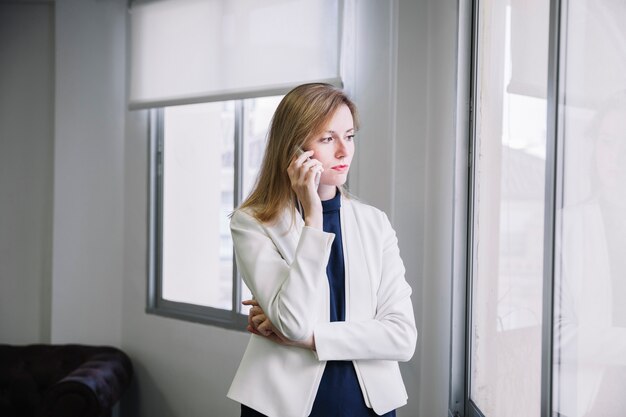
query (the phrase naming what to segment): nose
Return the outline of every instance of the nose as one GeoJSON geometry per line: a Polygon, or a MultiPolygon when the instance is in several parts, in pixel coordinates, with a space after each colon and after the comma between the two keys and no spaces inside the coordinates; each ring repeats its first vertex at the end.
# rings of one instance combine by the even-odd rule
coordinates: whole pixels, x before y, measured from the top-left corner
{"type": "Polygon", "coordinates": [[[346,157],[348,152],[347,147],[343,140],[339,140],[335,141],[336,144],[335,155],[337,159],[341,159],[345,157],[345,155],[346,157]]]}

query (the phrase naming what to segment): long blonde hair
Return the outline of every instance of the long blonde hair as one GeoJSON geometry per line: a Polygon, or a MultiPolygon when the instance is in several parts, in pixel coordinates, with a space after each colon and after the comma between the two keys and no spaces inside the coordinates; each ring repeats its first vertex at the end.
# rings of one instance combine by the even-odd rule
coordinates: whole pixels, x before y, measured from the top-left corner
{"type": "Polygon", "coordinates": [[[292,189],[287,170],[299,147],[303,148],[314,135],[321,133],[340,106],[347,105],[353,117],[355,130],[358,129],[358,116],[356,106],[341,89],[325,83],[302,84],[290,91],[280,102],[272,118],[267,145],[257,180],[250,194],[238,209],[249,209],[252,215],[261,222],[273,222],[286,207],[295,212],[295,194],[292,189]]]}

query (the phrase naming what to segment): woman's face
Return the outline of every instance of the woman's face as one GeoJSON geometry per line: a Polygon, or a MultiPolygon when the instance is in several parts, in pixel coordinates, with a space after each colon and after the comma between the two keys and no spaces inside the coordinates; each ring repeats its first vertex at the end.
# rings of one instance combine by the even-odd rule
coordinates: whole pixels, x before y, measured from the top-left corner
{"type": "Polygon", "coordinates": [[[334,195],[334,187],[345,184],[355,148],[354,141],[354,123],[352,115],[348,106],[343,104],[335,113],[325,127],[323,131],[316,135],[306,143],[305,149],[314,151],[312,157],[322,163],[324,171],[321,175],[319,189],[319,193],[322,194],[325,188],[332,191],[332,195],[334,195]]]}

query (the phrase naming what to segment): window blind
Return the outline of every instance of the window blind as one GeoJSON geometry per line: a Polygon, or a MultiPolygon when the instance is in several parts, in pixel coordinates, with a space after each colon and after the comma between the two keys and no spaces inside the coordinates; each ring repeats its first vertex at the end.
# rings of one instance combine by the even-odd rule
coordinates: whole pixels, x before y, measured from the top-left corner
{"type": "Polygon", "coordinates": [[[283,94],[300,83],[320,81],[340,85],[341,2],[334,0],[162,0],[134,2],[130,8],[130,82],[129,105],[131,109],[147,108],[283,94]]]}

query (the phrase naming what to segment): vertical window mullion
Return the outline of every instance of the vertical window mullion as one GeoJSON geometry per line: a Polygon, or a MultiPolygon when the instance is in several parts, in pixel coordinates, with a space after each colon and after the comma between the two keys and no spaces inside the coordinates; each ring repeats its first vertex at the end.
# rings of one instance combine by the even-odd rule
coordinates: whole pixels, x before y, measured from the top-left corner
{"type": "MultiPolygon", "coordinates": [[[[243,158],[244,140],[244,109],[243,100],[236,100],[235,105],[234,154],[234,207],[237,208],[241,203],[243,191],[243,172],[244,162],[243,158]]],[[[242,295],[241,280],[238,272],[233,247],[233,268],[232,303],[233,307],[232,311],[237,314],[241,313],[241,299],[242,295]]]]}
{"type": "Polygon", "coordinates": [[[544,251],[543,314],[541,374],[541,417],[548,417],[552,416],[553,380],[552,366],[553,362],[554,296],[555,261],[556,213],[562,181],[559,180],[559,169],[560,163],[558,138],[559,132],[559,67],[561,12],[561,0],[550,0],[549,46],[548,69],[547,116],[547,126],[545,204],[544,251]]]}
{"type": "Polygon", "coordinates": [[[471,149],[472,137],[472,117],[471,113],[473,92],[473,56],[474,4],[478,1],[467,0],[459,2],[459,17],[457,79],[457,122],[455,169],[454,246],[451,346],[449,416],[458,417],[467,415],[466,406],[468,395],[467,365],[469,358],[467,347],[467,334],[470,328],[468,318],[471,313],[469,296],[471,263],[470,243],[471,227],[471,179],[472,153],[471,149]]]}
{"type": "Polygon", "coordinates": [[[465,415],[471,417],[475,415],[474,411],[476,407],[471,404],[471,385],[473,325],[472,308],[473,304],[474,238],[474,230],[476,174],[475,172],[477,165],[476,161],[478,154],[476,147],[477,134],[476,129],[476,111],[478,103],[478,61],[479,15],[480,0],[473,0],[471,6],[471,66],[469,107],[469,130],[468,163],[469,167],[468,190],[467,254],[467,258],[466,306],[465,310],[466,314],[465,324],[466,328],[465,341],[465,405],[465,415]]]}
{"type": "Polygon", "coordinates": [[[149,197],[150,201],[149,220],[149,256],[148,267],[149,271],[148,290],[148,309],[157,309],[162,301],[162,249],[163,189],[163,171],[164,129],[164,109],[150,109],[149,118],[149,139],[150,143],[149,152],[149,186],[150,192],[149,197]]]}

